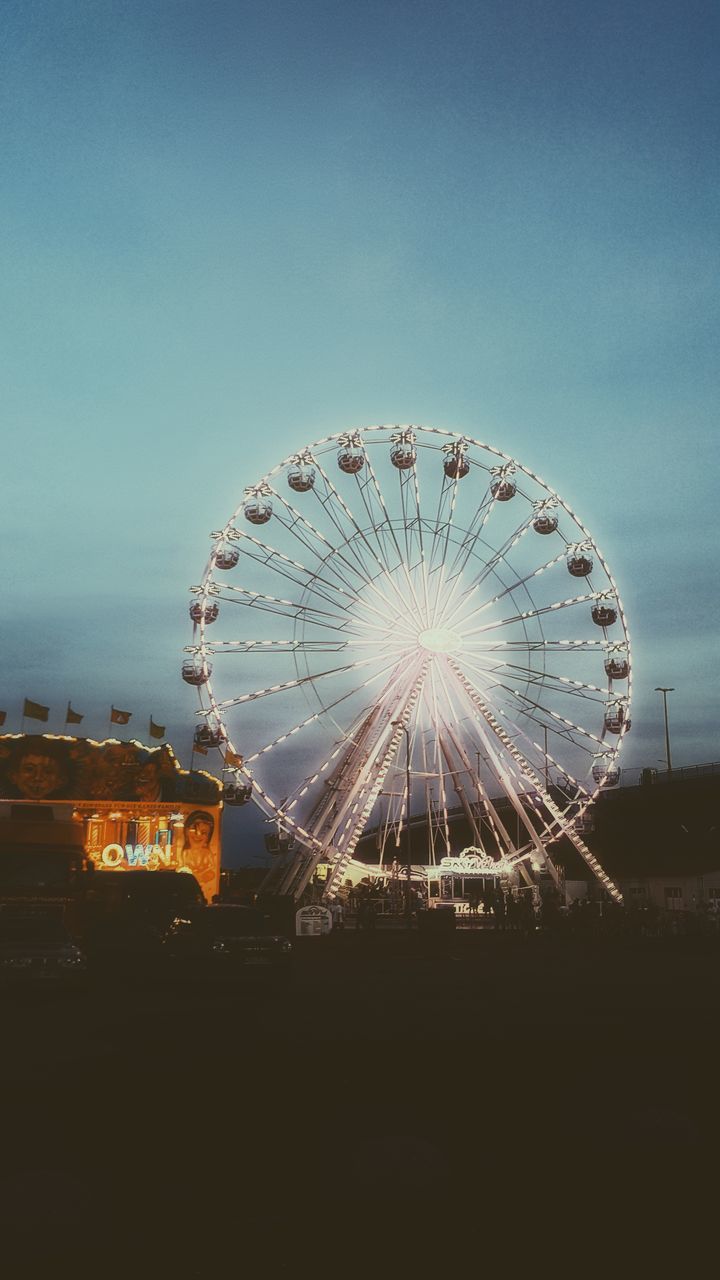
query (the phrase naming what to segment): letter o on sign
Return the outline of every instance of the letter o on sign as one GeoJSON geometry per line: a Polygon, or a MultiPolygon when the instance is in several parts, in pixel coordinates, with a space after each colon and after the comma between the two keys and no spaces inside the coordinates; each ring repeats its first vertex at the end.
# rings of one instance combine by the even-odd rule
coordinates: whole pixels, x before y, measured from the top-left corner
{"type": "Polygon", "coordinates": [[[104,848],[101,855],[102,862],[109,867],[116,867],[124,860],[124,851],[120,845],[115,843],[111,843],[104,848]]]}

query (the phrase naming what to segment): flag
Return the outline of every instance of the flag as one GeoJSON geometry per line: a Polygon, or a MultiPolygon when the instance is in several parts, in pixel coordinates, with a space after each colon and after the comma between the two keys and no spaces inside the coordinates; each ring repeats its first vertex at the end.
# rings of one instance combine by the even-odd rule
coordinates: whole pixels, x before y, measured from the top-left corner
{"type": "Polygon", "coordinates": [[[208,755],[208,748],[197,743],[198,742],[193,741],[193,752],[197,754],[204,755],[208,755]]]}
{"type": "Polygon", "coordinates": [[[80,724],[83,719],[83,715],[73,710],[69,701],[68,705],[65,724],[80,724]]]}
{"type": "Polygon", "coordinates": [[[162,726],[155,724],[151,716],[149,724],[149,731],[150,737],[157,739],[162,739],[165,735],[165,726],[162,726]]]}
{"type": "Polygon", "coordinates": [[[225,764],[231,768],[242,768],[244,761],[244,757],[228,749],[225,754],[225,764]]]}
{"type": "Polygon", "coordinates": [[[6,720],[6,715],[7,715],[6,711],[0,711],[0,725],[4,724],[6,720]]]}
{"type": "Polygon", "coordinates": [[[23,717],[25,717],[47,722],[49,714],[49,708],[25,698],[24,702],[23,717]]]}
{"type": "Polygon", "coordinates": [[[131,717],[132,713],[116,709],[112,706],[110,718],[111,723],[122,725],[127,725],[131,717]]]}

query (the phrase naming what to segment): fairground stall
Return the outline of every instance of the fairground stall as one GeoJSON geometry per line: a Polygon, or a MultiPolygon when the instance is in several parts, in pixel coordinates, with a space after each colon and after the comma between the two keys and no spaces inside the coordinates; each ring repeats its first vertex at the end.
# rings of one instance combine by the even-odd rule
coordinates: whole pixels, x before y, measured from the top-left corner
{"type": "Polygon", "coordinates": [[[0,800],[8,806],[11,819],[25,823],[42,822],[44,815],[79,824],[86,856],[99,872],[134,869],[187,871],[195,876],[208,902],[218,892],[220,884],[222,784],[208,773],[183,771],[169,745],[150,748],[133,741],[107,740],[100,742],[61,735],[0,735],[0,800]]]}
{"type": "Polygon", "coordinates": [[[428,905],[432,907],[441,906],[452,906],[456,912],[463,913],[487,901],[494,892],[512,889],[518,890],[518,868],[505,858],[493,859],[483,850],[470,848],[455,856],[442,857],[438,864],[425,868],[427,879],[428,905]]]}

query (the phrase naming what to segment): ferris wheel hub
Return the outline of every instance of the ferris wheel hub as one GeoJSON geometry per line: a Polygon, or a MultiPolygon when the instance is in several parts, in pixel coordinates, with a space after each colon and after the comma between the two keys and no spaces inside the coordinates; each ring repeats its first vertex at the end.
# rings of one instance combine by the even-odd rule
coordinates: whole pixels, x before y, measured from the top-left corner
{"type": "Polygon", "coordinates": [[[417,639],[419,646],[432,653],[450,653],[459,650],[462,646],[462,637],[455,631],[445,628],[430,628],[419,633],[417,639]]]}

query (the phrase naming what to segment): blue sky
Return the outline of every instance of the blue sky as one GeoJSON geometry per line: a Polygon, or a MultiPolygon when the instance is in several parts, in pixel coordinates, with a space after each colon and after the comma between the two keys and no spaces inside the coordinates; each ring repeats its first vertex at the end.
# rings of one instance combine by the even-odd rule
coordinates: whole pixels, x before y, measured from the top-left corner
{"type": "Polygon", "coordinates": [[[295,447],[346,426],[412,420],[476,435],[533,467],[572,504],[597,538],[618,580],[635,644],[636,697],[626,765],[657,764],[664,752],[659,684],[670,685],[674,763],[718,759],[716,476],[718,216],[718,13],[711,3],[558,2],[390,3],[45,0],[7,1],[3,60],[2,415],[8,443],[0,518],[5,595],[2,700],[12,730],[24,695],[52,705],[58,729],[68,697],[85,713],[88,733],[104,733],[109,703],[133,710],[138,737],[152,712],[186,758],[195,703],[178,676],[180,649],[188,641],[186,588],[200,577],[211,531],[232,512],[244,487],[295,447]]]}

